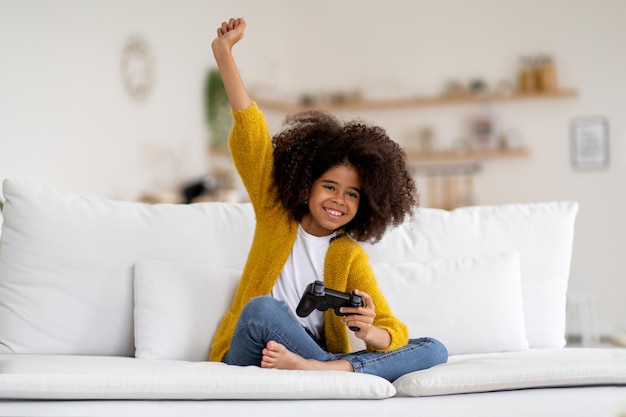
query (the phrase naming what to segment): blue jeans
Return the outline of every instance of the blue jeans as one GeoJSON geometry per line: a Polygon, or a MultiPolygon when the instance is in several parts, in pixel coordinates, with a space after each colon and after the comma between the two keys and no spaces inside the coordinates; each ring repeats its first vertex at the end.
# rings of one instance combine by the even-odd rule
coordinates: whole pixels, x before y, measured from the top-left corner
{"type": "Polygon", "coordinates": [[[410,339],[406,346],[390,352],[371,352],[363,351],[339,354],[333,354],[326,351],[311,337],[297,320],[286,304],[269,296],[255,297],[244,307],[235,329],[229,350],[222,361],[227,364],[245,366],[251,365],[260,366],[262,357],[262,350],[271,339],[285,346],[288,350],[305,358],[321,361],[346,360],[353,366],[355,372],[371,374],[393,381],[404,374],[429,368],[447,361],[448,353],[444,345],[432,338],[410,339]]]}

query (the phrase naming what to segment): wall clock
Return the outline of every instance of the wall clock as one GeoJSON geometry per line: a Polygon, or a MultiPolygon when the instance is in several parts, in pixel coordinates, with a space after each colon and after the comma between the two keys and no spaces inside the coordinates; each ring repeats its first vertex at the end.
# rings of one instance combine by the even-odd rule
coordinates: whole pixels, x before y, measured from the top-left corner
{"type": "Polygon", "coordinates": [[[120,71],[122,83],[129,96],[134,100],[141,103],[147,100],[154,88],[156,76],[156,72],[154,55],[147,41],[143,37],[136,35],[129,37],[122,51],[120,66],[120,71]]]}

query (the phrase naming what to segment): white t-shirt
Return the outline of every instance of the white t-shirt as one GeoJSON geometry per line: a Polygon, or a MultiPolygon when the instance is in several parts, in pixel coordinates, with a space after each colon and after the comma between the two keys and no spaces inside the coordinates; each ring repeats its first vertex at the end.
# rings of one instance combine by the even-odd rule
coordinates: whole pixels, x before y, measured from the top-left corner
{"type": "Polygon", "coordinates": [[[324,261],[330,241],[337,233],[321,237],[310,235],[299,224],[297,237],[289,257],[272,291],[272,296],[287,303],[299,322],[315,336],[319,339],[323,330],[324,320],[324,312],[315,309],[308,317],[298,317],[295,312],[301,298],[307,286],[316,280],[324,282],[324,261]]]}

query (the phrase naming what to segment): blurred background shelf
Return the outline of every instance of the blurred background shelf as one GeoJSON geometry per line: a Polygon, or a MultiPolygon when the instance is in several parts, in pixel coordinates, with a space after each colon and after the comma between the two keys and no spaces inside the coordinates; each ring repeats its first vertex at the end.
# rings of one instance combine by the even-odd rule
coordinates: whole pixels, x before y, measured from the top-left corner
{"type": "Polygon", "coordinates": [[[256,97],[255,100],[260,107],[266,109],[288,113],[301,110],[314,109],[333,111],[334,110],[374,110],[433,106],[489,102],[500,102],[536,99],[553,99],[574,98],[578,96],[577,89],[561,89],[551,92],[525,93],[512,92],[508,94],[504,93],[493,93],[469,94],[454,96],[420,97],[411,97],[388,99],[339,98],[322,101],[313,100],[309,103],[299,103],[272,99],[268,98],[256,97]]]}
{"type": "Polygon", "coordinates": [[[485,159],[504,158],[513,158],[528,157],[531,151],[525,147],[519,147],[515,148],[485,149],[458,150],[454,149],[434,150],[430,151],[412,150],[409,149],[405,150],[409,163],[430,164],[439,164],[443,162],[458,163],[466,163],[479,162],[485,159]]]}

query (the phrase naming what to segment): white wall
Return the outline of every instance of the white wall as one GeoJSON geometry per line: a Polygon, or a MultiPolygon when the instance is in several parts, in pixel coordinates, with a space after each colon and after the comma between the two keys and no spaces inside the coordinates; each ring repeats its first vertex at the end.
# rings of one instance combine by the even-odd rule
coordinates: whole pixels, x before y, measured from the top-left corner
{"type": "MultiPolygon", "coordinates": [[[[624,0],[571,1],[567,0],[388,0],[296,1],[212,0],[152,1],[0,0],[0,178],[19,177],[67,190],[135,200],[142,191],[174,187],[178,182],[204,174],[208,166],[201,97],[204,72],[214,63],[209,49],[218,23],[228,16],[246,16],[249,24],[245,40],[235,47],[243,76],[252,90],[289,98],[303,92],[361,89],[367,96],[389,96],[438,93],[449,78],[465,81],[480,76],[493,85],[504,78],[513,80],[520,55],[550,52],[555,57],[560,85],[579,89],[579,98],[497,104],[494,108],[504,126],[519,130],[533,155],[526,159],[487,162],[476,180],[478,204],[568,199],[580,202],[570,288],[572,292],[589,291],[595,296],[599,329],[604,335],[626,330],[626,264],[622,260],[626,227],[625,167],[626,51],[626,13],[624,0]],[[602,115],[610,121],[611,166],[605,171],[575,172],[569,161],[569,124],[573,116],[602,115]],[[121,86],[119,71],[120,54],[126,39],[137,32],[147,38],[156,54],[157,84],[152,96],[143,105],[132,102],[121,86]]],[[[439,146],[447,145],[463,133],[465,119],[479,109],[474,105],[341,114],[361,117],[386,127],[391,135],[403,142],[406,129],[418,126],[433,126],[439,146]]],[[[278,129],[282,115],[268,112],[271,128],[278,129]]],[[[576,316],[570,315],[570,330],[577,332],[576,316]]]]}
{"type": "Polygon", "coordinates": [[[0,176],[24,178],[72,190],[128,199],[135,199],[141,191],[150,187],[173,186],[172,181],[203,173],[206,168],[205,128],[202,117],[201,95],[204,72],[211,62],[209,30],[205,23],[215,8],[204,2],[194,2],[191,8],[182,7],[178,2],[130,1],[4,1],[0,1],[0,138],[2,145],[0,160],[0,176]],[[135,34],[144,35],[156,54],[156,88],[147,102],[140,104],[131,100],[122,87],[120,72],[121,51],[128,37],[135,34]],[[178,161],[172,164],[172,153],[178,161]],[[170,175],[159,173],[160,168],[170,175]]]}

